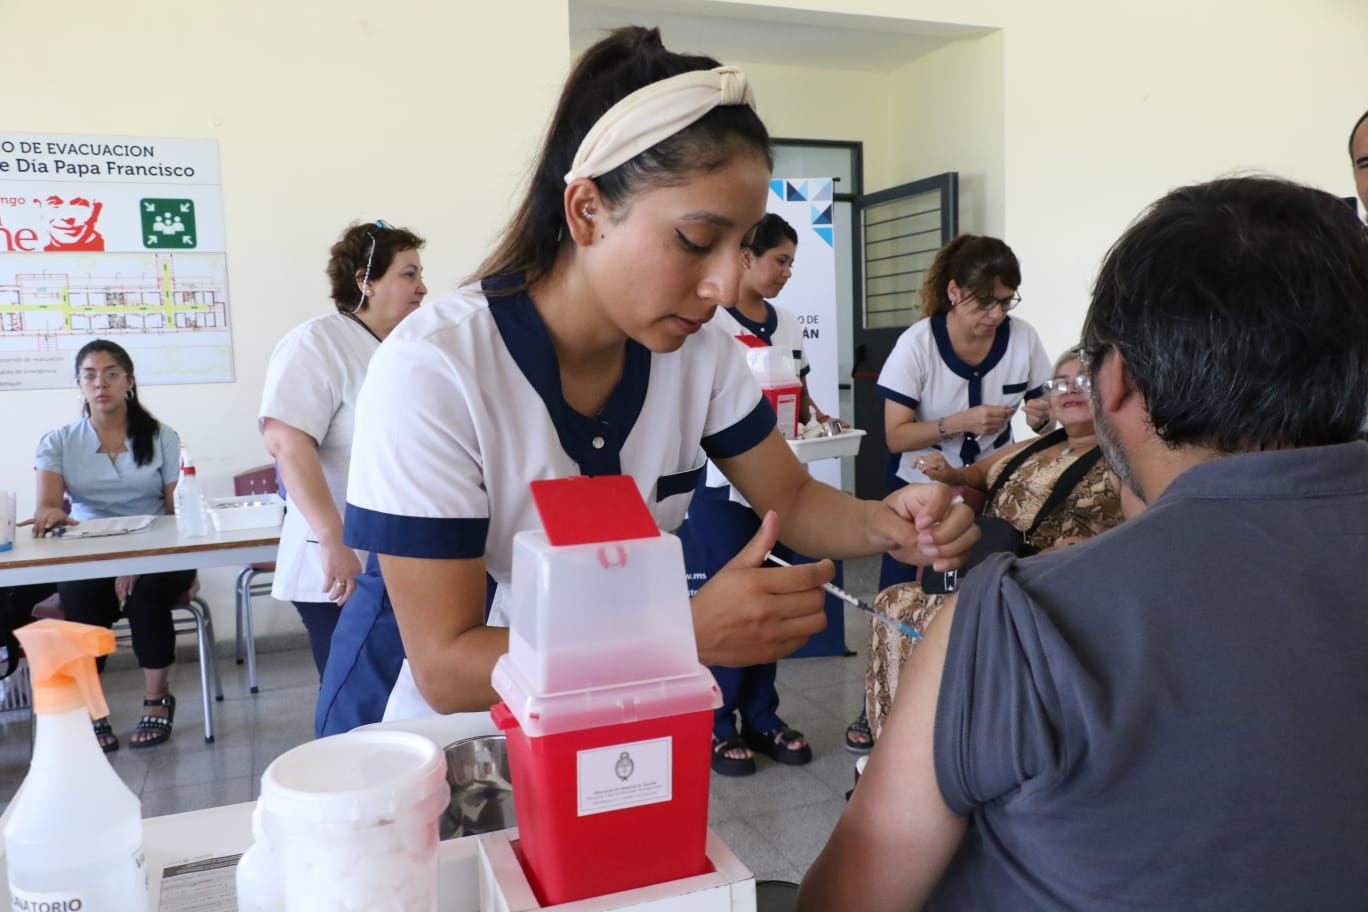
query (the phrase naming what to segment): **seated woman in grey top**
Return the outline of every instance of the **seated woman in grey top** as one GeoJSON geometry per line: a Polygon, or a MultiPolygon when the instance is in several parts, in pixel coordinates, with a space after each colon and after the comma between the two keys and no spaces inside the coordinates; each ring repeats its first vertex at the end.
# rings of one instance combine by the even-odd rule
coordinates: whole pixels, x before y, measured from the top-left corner
{"type": "MultiPolygon", "coordinates": [[[[75,359],[77,383],[84,401],[83,418],[45,434],[35,455],[37,494],[33,530],[36,536],[85,519],[174,513],[173,494],[178,478],[179,437],[172,428],[159,422],[139,402],[132,360],[122,347],[104,339],[85,344],[75,359]],[[62,501],[69,495],[72,513],[67,514],[62,501]]],[[[134,652],[144,674],[143,713],[129,740],[134,749],[162,743],[170,738],[176,700],[169,690],[169,670],[174,658],[174,631],[170,608],[194,583],[196,570],[58,583],[63,613],[68,620],[109,627],[123,614],[129,620],[134,652]]],[[[94,721],[96,736],[106,753],[118,749],[119,742],[106,718],[94,721]]]]}

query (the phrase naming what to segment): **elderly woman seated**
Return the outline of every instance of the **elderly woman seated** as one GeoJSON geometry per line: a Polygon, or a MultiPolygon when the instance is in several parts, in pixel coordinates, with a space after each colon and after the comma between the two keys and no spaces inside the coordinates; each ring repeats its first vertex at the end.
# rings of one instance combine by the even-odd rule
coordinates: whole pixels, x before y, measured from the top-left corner
{"type": "MultiPolygon", "coordinates": [[[[950,468],[938,453],[925,457],[918,467],[929,476],[950,485],[988,491],[982,516],[1003,519],[1024,536],[1026,544],[1036,552],[1069,545],[1104,532],[1123,520],[1119,488],[1097,451],[1088,377],[1083,372],[1076,348],[1060,357],[1048,386],[1051,414],[1061,429],[1002,450],[966,468],[950,468]]],[[[893,700],[900,670],[915,642],[883,624],[873,624],[866,679],[867,717],[876,740],[893,700]]],[[[880,593],[875,607],[924,631],[944,604],[945,596],[926,592],[918,582],[892,586],[880,593]]]]}

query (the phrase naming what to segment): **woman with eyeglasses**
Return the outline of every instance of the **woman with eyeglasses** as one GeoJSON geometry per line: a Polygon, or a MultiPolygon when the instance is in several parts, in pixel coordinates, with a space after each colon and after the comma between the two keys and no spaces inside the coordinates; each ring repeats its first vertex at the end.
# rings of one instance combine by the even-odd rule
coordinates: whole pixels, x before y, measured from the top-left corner
{"type": "Polygon", "coordinates": [[[277,467],[287,505],[272,583],[272,597],[294,603],[308,633],[315,663],[321,678],[338,616],[354,590],[364,557],[343,544],[342,527],[352,449],[356,402],[373,353],[398,324],[418,308],[427,292],[419,252],[425,241],[411,231],[379,221],[349,226],[331,249],[326,270],[336,311],[312,318],[291,330],[277,345],[269,362],[259,415],[259,428],[277,467]]]}
{"type": "MultiPolygon", "coordinates": [[[[905,484],[929,480],[916,461],[937,452],[953,467],[970,465],[1013,442],[1012,417],[1023,402],[1030,428],[1039,431],[1050,421],[1041,385],[1049,378],[1050,360],[1033,326],[1008,314],[1019,304],[1020,266],[1012,249],[998,238],[962,233],[939,250],[924,275],[920,291],[923,317],[902,333],[880,372],[875,391],[885,399],[885,440],[890,454],[886,482],[890,490],[905,484]]],[[[917,579],[917,570],[886,555],[881,563],[880,589],[917,579]]],[[[863,713],[847,728],[846,747],[855,753],[869,752],[873,744],[867,717],[863,713]]]]}
{"type": "MultiPolygon", "coordinates": [[[[1033,552],[1076,544],[1121,523],[1123,517],[1121,491],[1097,449],[1088,376],[1083,373],[1077,349],[1071,349],[1059,358],[1051,379],[1044,384],[1050,417],[1062,426],[1050,434],[998,450],[966,467],[953,467],[943,453],[933,452],[917,457],[917,470],[948,485],[969,487],[988,492],[982,515],[1001,518],[1022,534],[1033,552]]],[[[867,667],[867,711],[875,738],[891,706],[900,668],[915,642],[895,633],[890,636],[885,625],[874,625],[867,667]]],[[[914,583],[899,583],[880,592],[875,606],[924,632],[944,604],[946,596],[929,594],[914,583]]]]}
{"type": "Polygon", "coordinates": [[[734,304],[742,264],[739,249],[763,217],[772,163],[770,142],[744,75],[709,58],[670,53],[654,29],[622,28],[584,52],[569,75],[520,206],[473,282],[406,321],[378,350],[360,398],[345,527],[346,541],[374,555],[338,625],[315,720],[319,735],[374,721],[437,713],[486,712],[499,699],[489,683],[496,659],[509,649],[508,610],[514,535],[541,526],[528,486],[531,481],[579,475],[631,476],[660,529],[679,527],[708,454],[765,520],[740,555],[700,589],[692,602],[698,656],[703,663],[739,667],[776,660],[825,626],[823,584],[834,572],[829,561],[787,568],[761,566],[777,537],[808,554],[840,558],[895,550],[905,561],[956,566],[974,538],[968,508],[953,504],[945,486],[913,486],[879,502],[859,501],[812,479],[786,444],[736,341],[707,324],[717,307],[734,304]],[[485,614],[486,569],[498,585],[491,613],[485,614]]]}
{"type": "MultiPolygon", "coordinates": [[[[179,437],[171,427],[158,421],[140,402],[132,359],[122,347],[108,340],[95,340],[82,347],[75,358],[76,379],[83,403],[83,418],[45,434],[38,446],[35,459],[37,493],[33,535],[42,536],[83,520],[174,513],[173,495],[179,476],[179,437]],[[69,497],[70,515],[63,507],[69,497]]],[[[170,609],[195,581],[194,569],[58,583],[57,589],[66,620],[109,627],[122,615],[128,618],[135,657],[144,673],[143,713],[130,738],[132,748],[146,748],[170,739],[176,701],[169,689],[169,671],[175,657],[175,636],[170,609]]],[[[119,749],[119,742],[107,717],[93,721],[97,742],[106,753],[119,749]]]]}

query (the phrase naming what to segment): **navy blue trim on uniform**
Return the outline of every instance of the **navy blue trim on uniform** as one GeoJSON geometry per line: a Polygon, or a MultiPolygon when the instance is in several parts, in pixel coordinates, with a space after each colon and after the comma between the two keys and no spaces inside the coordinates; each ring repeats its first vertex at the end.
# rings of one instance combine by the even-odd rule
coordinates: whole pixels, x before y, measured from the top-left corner
{"type": "Polygon", "coordinates": [[[811,370],[810,366],[800,368],[799,375],[800,379],[805,379],[811,370]]]}
{"type": "Polygon", "coordinates": [[[375,553],[405,557],[436,559],[460,559],[484,557],[489,525],[489,518],[456,518],[400,516],[367,509],[347,503],[344,521],[344,544],[350,547],[375,553]]]}
{"type": "Polygon", "coordinates": [[[982,361],[975,365],[970,365],[962,360],[955,351],[949,336],[945,311],[931,316],[931,326],[937,350],[947,367],[959,376],[971,381],[991,371],[1001,360],[1008,350],[1011,328],[1011,319],[1007,318],[997,329],[992,346],[982,361]]]}
{"type": "Polygon", "coordinates": [[[748,415],[726,429],[703,438],[701,444],[706,454],[713,459],[729,458],[743,454],[762,442],[777,426],[777,417],[767,398],[761,396],[760,400],[748,415]]]}
{"type": "Polygon", "coordinates": [[[1045,394],[1045,388],[1043,384],[1034,389],[1028,390],[1025,395],[1024,399],[1028,401],[1039,398],[1045,394]]]}
{"type": "MultiPolygon", "coordinates": [[[[622,474],[620,453],[644,405],[650,378],[651,356],[649,350],[633,340],[627,340],[622,374],[600,414],[590,417],[577,412],[566,402],[561,385],[558,361],[551,339],[530,297],[524,290],[507,295],[486,296],[501,338],[518,367],[542,400],[565,453],[576,462],[581,473],[592,476],[622,474]]],[[[483,287],[487,293],[507,284],[505,279],[484,280],[483,287]]]]}
{"type": "Polygon", "coordinates": [[[1002,392],[1007,395],[1025,392],[1029,385],[1029,381],[1023,381],[1023,382],[1011,384],[1005,384],[1002,388],[1002,392]]]}
{"type": "MultiPolygon", "coordinates": [[[[982,361],[975,365],[970,365],[961,359],[955,351],[949,336],[946,311],[931,316],[931,325],[934,341],[941,359],[952,372],[968,381],[968,397],[969,409],[982,404],[982,377],[996,367],[1008,350],[1011,327],[1011,317],[1005,318],[996,331],[992,346],[982,361]]],[[[975,435],[965,433],[960,453],[962,464],[966,466],[974,464],[981,451],[975,435]]]]}
{"type": "Polygon", "coordinates": [[[706,468],[706,463],[696,468],[672,474],[659,477],[656,488],[656,502],[658,503],[669,497],[679,494],[688,493],[694,490],[700,477],[706,468]]]}
{"type": "Polygon", "coordinates": [[[755,322],[743,314],[738,307],[726,307],[727,312],[743,327],[769,345],[773,345],[773,335],[777,328],[778,319],[776,309],[767,301],[761,301],[766,309],[766,316],[764,322],[755,322]]]}
{"type": "Polygon", "coordinates": [[[919,409],[919,400],[905,395],[887,387],[876,384],[875,392],[885,398],[891,400],[914,410],[919,409]]]}

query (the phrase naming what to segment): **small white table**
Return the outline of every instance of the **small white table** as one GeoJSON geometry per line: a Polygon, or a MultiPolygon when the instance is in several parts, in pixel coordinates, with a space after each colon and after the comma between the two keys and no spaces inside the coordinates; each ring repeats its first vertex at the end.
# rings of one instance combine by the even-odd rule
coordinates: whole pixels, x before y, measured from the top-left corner
{"type": "Polygon", "coordinates": [[[26,527],[18,529],[13,549],[0,553],[0,587],[47,583],[255,563],[274,560],[279,542],[279,527],[256,528],[220,533],[211,531],[207,536],[191,538],[179,536],[173,516],[159,517],[144,531],[120,535],[86,538],[34,538],[26,527]]]}
{"type": "MultiPolygon", "coordinates": [[[[62,582],[140,574],[268,562],[275,559],[279,540],[279,527],[254,528],[183,538],[176,529],[175,516],[158,517],[147,529],[134,533],[86,538],[66,537],[34,538],[27,526],[18,530],[13,548],[0,553],[0,587],[62,582]]],[[[211,621],[206,617],[199,622],[202,699],[206,742],[213,740],[210,676],[218,680],[211,621]]]]}

